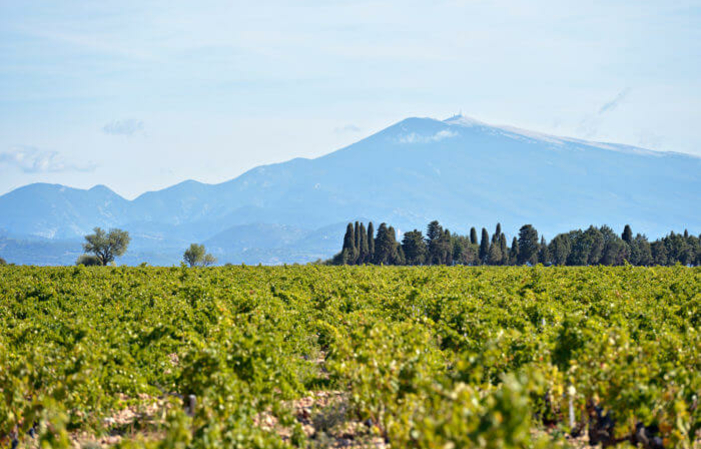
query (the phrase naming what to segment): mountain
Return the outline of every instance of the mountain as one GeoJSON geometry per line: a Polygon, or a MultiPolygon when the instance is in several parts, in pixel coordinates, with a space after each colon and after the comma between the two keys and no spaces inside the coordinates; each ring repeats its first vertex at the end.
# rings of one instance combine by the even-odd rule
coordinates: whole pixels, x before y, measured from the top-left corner
{"type": "MultiPolygon", "coordinates": [[[[492,228],[498,220],[507,232],[515,233],[522,224],[531,223],[547,237],[591,224],[607,224],[619,230],[628,222],[634,230],[655,237],[675,229],[701,232],[701,158],[677,153],[657,152],[631,146],[552,136],[509,127],[492,126],[460,115],[443,121],[427,118],[409,118],[345,148],[312,160],[299,158],[282,163],[257,167],[230,181],[214,185],[189,181],[127,201],[102,185],[86,191],[48,184],[28,185],[0,197],[0,233],[18,241],[76,242],[94,226],[121,227],[131,232],[134,241],[124,262],[177,263],[189,242],[204,242],[224,262],[268,263],[303,262],[329,256],[340,247],[344,224],[358,217],[392,223],[400,231],[423,227],[435,218],[453,231],[466,232],[471,226],[492,228]]],[[[53,263],[58,258],[37,253],[35,263],[53,263]]],[[[1,256],[13,261],[13,253],[0,251],[1,256]]],[[[72,255],[59,259],[66,264],[75,260],[72,255]]]]}

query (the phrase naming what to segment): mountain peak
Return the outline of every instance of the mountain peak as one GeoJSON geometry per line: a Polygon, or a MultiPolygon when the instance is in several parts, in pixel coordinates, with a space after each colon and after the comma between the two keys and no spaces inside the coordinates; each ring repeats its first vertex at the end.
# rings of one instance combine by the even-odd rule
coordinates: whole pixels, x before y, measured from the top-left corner
{"type": "Polygon", "coordinates": [[[460,113],[447,119],[443,120],[444,123],[452,125],[458,125],[467,127],[480,126],[490,126],[485,123],[475,119],[471,117],[464,116],[460,113]]]}

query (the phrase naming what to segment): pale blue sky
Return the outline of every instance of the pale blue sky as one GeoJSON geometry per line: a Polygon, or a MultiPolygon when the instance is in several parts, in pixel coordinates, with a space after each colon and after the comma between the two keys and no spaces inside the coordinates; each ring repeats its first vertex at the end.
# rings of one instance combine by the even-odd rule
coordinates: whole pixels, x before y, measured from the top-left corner
{"type": "Polygon", "coordinates": [[[498,1],[476,0],[391,1],[301,0],[253,2],[233,1],[123,1],[119,2],[0,0],[0,194],[33,181],[57,182],[83,188],[101,183],[128,197],[190,179],[213,183],[228,180],[255,166],[300,157],[314,157],[333,151],[409,116],[444,118],[459,111],[488,123],[506,124],[548,133],[631,144],[654,149],[701,154],[701,1],[498,1]]]}

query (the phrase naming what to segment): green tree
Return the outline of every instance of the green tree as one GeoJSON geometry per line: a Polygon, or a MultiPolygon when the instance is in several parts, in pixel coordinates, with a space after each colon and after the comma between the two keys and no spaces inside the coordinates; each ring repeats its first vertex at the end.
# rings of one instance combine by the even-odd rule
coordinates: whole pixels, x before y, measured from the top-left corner
{"type": "Polygon", "coordinates": [[[500,237],[502,232],[500,223],[497,223],[496,227],[495,232],[492,236],[492,240],[491,243],[497,243],[500,237]]]}
{"type": "Polygon", "coordinates": [[[548,244],[542,235],[539,247],[538,257],[538,261],[543,265],[547,265],[551,263],[551,256],[549,250],[548,244]]]}
{"type": "Polygon", "coordinates": [[[512,242],[512,244],[509,253],[509,260],[510,264],[514,265],[518,263],[519,255],[519,245],[518,241],[516,237],[513,237],[512,242]]]}
{"type": "Polygon", "coordinates": [[[505,236],[504,233],[501,233],[499,240],[500,251],[502,256],[501,264],[504,265],[508,265],[509,263],[509,249],[507,245],[507,241],[505,236]]]}
{"type": "Polygon", "coordinates": [[[5,259],[1,257],[0,258],[0,265],[6,265],[7,263],[5,259]]]}
{"type": "Polygon", "coordinates": [[[659,265],[664,266],[668,264],[667,250],[665,244],[663,240],[657,240],[651,243],[651,249],[652,263],[655,265],[659,265]]]}
{"type": "Polygon", "coordinates": [[[216,264],[216,258],[212,255],[207,253],[204,245],[192,243],[188,249],[184,252],[183,257],[183,261],[191,267],[200,266],[210,266],[216,264]]]}
{"type": "Polygon", "coordinates": [[[441,240],[443,236],[443,227],[435,220],[428,224],[427,229],[427,234],[426,238],[428,247],[428,264],[443,264],[441,254],[442,250],[441,245],[441,240]]]}
{"type": "Polygon", "coordinates": [[[402,248],[405,259],[407,265],[421,265],[426,262],[427,246],[421,231],[415,229],[415,230],[405,233],[402,240],[402,248]]]}
{"type": "Polygon", "coordinates": [[[368,250],[369,248],[368,255],[366,261],[371,263],[374,259],[375,251],[375,237],[374,226],[372,222],[369,222],[367,231],[368,235],[367,242],[368,240],[368,250]]]}
{"type": "Polygon", "coordinates": [[[629,261],[632,265],[641,266],[647,266],[651,265],[653,260],[650,243],[645,235],[637,234],[630,246],[630,257],[629,261]]]}
{"type": "Polygon", "coordinates": [[[123,255],[126,251],[131,240],[128,232],[118,229],[112,229],[107,232],[96,226],[93,233],[84,237],[86,241],[83,245],[83,250],[87,253],[92,254],[100,260],[101,265],[106,265],[114,261],[115,258],[123,255]]]}
{"type": "Polygon", "coordinates": [[[389,227],[383,222],[378,229],[375,241],[375,254],[374,263],[378,264],[389,265],[397,264],[400,260],[398,249],[399,245],[396,241],[396,234],[393,227],[389,227]]]}
{"type": "Polygon", "coordinates": [[[479,253],[480,262],[485,263],[488,261],[490,245],[490,240],[488,232],[485,228],[482,228],[482,232],[479,253]]]}
{"type": "Polygon", "coordinates": [[[348,223],[344,239],[341,255],[342,264],[353,264],[356,262],[358,255],[357,249],[355,245],[355,229],[353,223],[348,223]]]}
{"type": "Polygon", "coordinates": [[[600,230],[604,243],[600,263],[606,265],[622,265],[629,259],[630,253],[630,245],[621,238],[608,226],[602,226],[600,230]]]}
{"type": "Polygon", "coordinates": [[[549,253],[551,261],[554,265],[566,265],[571,249],[571,240],[568,234],[559,234],[549,243],[549,253]]]}
{"type": "Polygon", "coordinates": [[[359,232],[356,234],[359,238],[358,254],[358,258],[357,263],[362,264],[369,262],[370,253],[368,240],[368,236],[364,223],[360,223],[359,232]]]}
{"type": "Polygon", "coordinates": [[[94,255],[84,254],[80,256],[77,258],[76,263],[77,266],[81,265],[86,266],[102,266],[102,263],[100,259],[96,256],[94,255]]]}
{"type": "Polygon", "coordinates": [[[493,241],[490,246],[487,261],[488,265],[500,265],[502,261],[502,255],[501,248],[498,241],[493,241]]]}
{"type": "Polygon", "coordinates": [[[518,263],[520,265],[527,263],[536,264],[538,255],[539,244],[538,239],[538,234],[535,228],[532,225],[528,224],[521,227],[519,231],[518,246],[519,250],[518,263]]]}
{"type": "Polygon", "coordinates": [[[631,228],[627,223],[624,228],[624,230],[622,234],[622,239],[626,244],[631,245],[633,242],[633,234],[631,228]]]}
{"type": "Polygon", "coordinates": [[[472,227],[470,231],[470,240],[471,244],[476,245],[478,244],[478,236],[475,227],[472,227]]]}
{"type": "Polygon", "coordinates": [[[600,263],[600,262],[604,247],[604,239],[603,235],[600,230],[593,226],[590,226],[584,233],[589,243],[589,253],[587,263],[589,265],[595,265],[600,263]]]}

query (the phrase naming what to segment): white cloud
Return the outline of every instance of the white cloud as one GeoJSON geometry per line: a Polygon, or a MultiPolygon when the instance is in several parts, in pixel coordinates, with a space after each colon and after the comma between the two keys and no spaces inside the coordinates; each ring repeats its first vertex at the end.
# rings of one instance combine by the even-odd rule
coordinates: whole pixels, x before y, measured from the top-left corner
{"type": "Polygon", "coordinates": [[[145,128],[143,121],[135,119],[126,119],[124,120],[115,120],[103,126],[102,130],[105,134],[116,135],[122,135],[131,136],[137,133],[143,132],[145,128]]]}
{"type": "Polygon", "coordinates": [[[458,133],[453,131],[447,130],[441,130],[432,135],[427,136],[418,134],[413,132],[405,135],[400,135],[397,140],[399,144],[405,144],[426,143],[437,142],[448,138],[452,138],[458,136],[458,133]]]}
{"type": "Polygon", "coordinates": [[[349,124],[344,126],[335,128],[334,132],[338,134],[351,133],[357,133],[361,131],[361,128],[353,124],[349,124]]]}
{"type": "Polygon", "coordinates": [[[95,163],[78,164],[68,163],[57,151],[46,151],[30,146],[16,146],[5,152],[0,152],[0,165],[13,166],[18,168],[25,173],[51,173],[74,172],[88,172],[93,171],[96,167],[95,163]]]}

